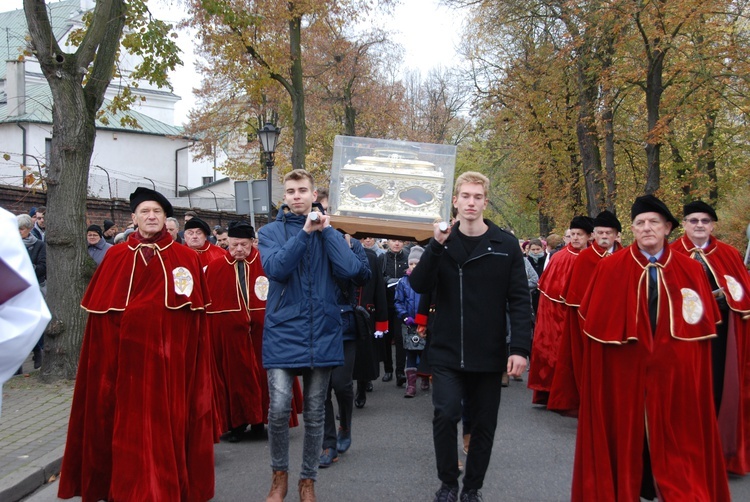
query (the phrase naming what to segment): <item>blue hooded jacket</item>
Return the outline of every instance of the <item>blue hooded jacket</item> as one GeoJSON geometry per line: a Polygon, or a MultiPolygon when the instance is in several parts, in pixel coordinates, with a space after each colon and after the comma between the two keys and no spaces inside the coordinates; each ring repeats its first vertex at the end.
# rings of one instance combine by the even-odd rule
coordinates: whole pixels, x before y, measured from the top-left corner
{"type": "Polygon", "coordinates": [[[260,254],[264,271],[270,283],[267,301],[263,340],[263,364],[265,368],[295,368],[336,367],[344,364],[340,309],[337,300],[339,291],[334,279],[359,280],[370,273],[367,263],[360,261],[347,244],[342,234],[330,226],[321,231],[314,231],[309,234],[302,230],[307,216],[294,214],[283,204],[275,222],[261,228],[258,233],[260,254]]]}

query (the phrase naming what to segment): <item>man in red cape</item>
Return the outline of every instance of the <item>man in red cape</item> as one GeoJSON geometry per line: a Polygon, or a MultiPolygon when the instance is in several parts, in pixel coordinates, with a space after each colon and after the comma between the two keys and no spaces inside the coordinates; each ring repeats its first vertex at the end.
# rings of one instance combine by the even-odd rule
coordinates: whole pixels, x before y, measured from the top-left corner
{"type": "Polygon", "coordinates": [[[572,492],[572,501],[635,501],[642,497],[648,500],[721,502],[731,500],[713,407],[710,374],[711,338],[715,337],[718,311],[699,263],[671,250],[666,240],[672,228],[679,224],[662,202],[651,194],[636,199],[631,210],[634,244],[599,263],[579,309],[584,333],[581,391],[572,492]]]}
{"type": "Polygon", "coordinates": [[[721,314],[721,323],[717,325],[718,337],[712,340],[712,361],[714,401],[725,458],[729,472],[743,475],[750,471],[750,343],[749,337],[750,301],[750,278],[738,250],[713,237],[714,224],[718,219],[715,210],[703,201],[695,201],[683,206],[685,235],[672,244],[673,249],[694,259],[702,264],[721,314]]]}
{"type": "Polygon", "coordinates": [[[566,328],[561,339],[547,408],[569,416],[577,416],[578,411],[582,350],[582,334],[579,321],[578,309],[582,298],[588,287],[596,265],[604,258],[622,249],[622,245],[616,240],[622,230],[621,223],[611,211],[604,210],[593,220],[594,232],[594,240],[589,247],[582,251],[574,262],[569,281],[563,295],[565,303],[568,307],[566,315],[566,328]]]}
{"type": "Polygon", "coordinates": [[[268,288],[268,281],[261,268],[259,252],[251,245],[255,236],[254,229],[247,222],[231,222],[228,230],[229,248],[224,256],[210,263],[206,269],[206,279],[212,299],[211,305],[207,308],[214,359],[214,389],[219,406],[219,416],[222,432],[229,431],[228,442],[239,442],[248,424],[263,424],[263,407],[260,377],[252,337],[262,338],[262,331],[252,331],[252,320],[257,315],[263,316],[265,311],[257,306],[265,300],[268,288]]]}
{"type": "Polygon", "coordinates": [[[211,231],[207,223],[198,217],[193,217],[185,223],[185,229],[183,237],[186,245],[198,253],[201,264],[204,269],[210,263],[216,259],[225,256],[225,251],[220,247],[209,242],[207,238],[211,235],[211,231]]]}
{"type": "Polygon", "coordinates": [[[562,249],[553,255],[538,284],[538,288],[541,293],[534,332],[529,374],[528,387],[534,390],[532,403],[546,405],[553,380],[560,342],[566,327],[566,318],[569,308],[565,304],[563,294],[570,279],[573,266],[581,251],[587,247],[589,237],[593,230],[592,218],[577,215],[571,220],[570,229],[571,241],[562,249]]]}
{"type": "Polygon", "coordinates": [[[79,494],[84,502],[104,500],[129,501],[208,501],[214,494],[211,385],[207,322],[204,310],[209,298],[200,264],[195,253],[175,243],[164,227],[166,218],[172,215],[172,206],[164,196],[152,190],[139,187],[130,197],[133,222],[139,227],[126,242],[110,249],[92,279],[81,304],[89,313],[78,368],[58,495],[65,500],[79,494]]]}

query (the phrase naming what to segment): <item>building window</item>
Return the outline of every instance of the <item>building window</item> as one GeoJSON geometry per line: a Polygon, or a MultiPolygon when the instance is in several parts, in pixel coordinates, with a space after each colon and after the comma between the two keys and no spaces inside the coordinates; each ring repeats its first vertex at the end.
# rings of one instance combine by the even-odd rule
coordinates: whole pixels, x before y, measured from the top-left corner
{"type": "Polygon", "coordinates": [[[202,184],[205,185],[209,184],[213,182],[213,177],[211,176],[206,176],[202,177],[202,184]]]}

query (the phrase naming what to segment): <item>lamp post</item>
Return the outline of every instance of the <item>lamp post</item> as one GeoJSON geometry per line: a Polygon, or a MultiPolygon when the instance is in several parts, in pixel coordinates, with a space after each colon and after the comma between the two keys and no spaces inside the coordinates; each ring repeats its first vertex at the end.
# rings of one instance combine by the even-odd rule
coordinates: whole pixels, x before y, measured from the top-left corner
{"type": "Polygon", "coordinates": [[[272,171],[274,164],[274,156],[278,140],[280,133],[280,129],[270,122],[266,122],[265,124],[257,133],[262,148],[266,156],[267,179],[268,197],[268,223],[272,222],[272,171]]]}

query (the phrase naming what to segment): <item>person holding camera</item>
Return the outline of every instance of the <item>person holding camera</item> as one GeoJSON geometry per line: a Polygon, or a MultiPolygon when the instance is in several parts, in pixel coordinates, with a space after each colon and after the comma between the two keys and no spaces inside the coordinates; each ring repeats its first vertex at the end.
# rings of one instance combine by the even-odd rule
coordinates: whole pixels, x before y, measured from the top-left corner
{"type": "Polygon", "coordinates": [[[331,226],[329,216],[312,210],[317,194],[312,176],[306,170],[296,169],[284,176],[284,201],[276,220],[259,231],[259,248],[263,267],[269,282],[263,338],[263,366],[267,369],[270,404],[268,417],[270,450],[273,479],[267,502],[282,501],[287,494],[289,459],[289,424],[293,382],[296,376],[302,375],[304,387],[304,407],[303,418],[305,426],[302,469],[298,488],[301,502],[315,501],[314,483],[316,479],[324,431],[325,399],[333,368],[344,365],[344,349],[341,312],[337,300],[337,279],[345,281],[369,276],[369,266],[353,253],[343,236],[331,226]]]}
{"type": "MultiPolygon", "coordinates": [[[[420,323],[417,313],[421,295],[412,289],[409,278],[412,271],[418,264],[424,249],[419,246],[414,246],[411,250],[408,257],[408,268],[405,275],[399,281],[396,287],[394,303],[399,319],[403,320],[402,329],[402,343],[406,354],[405,361],[406,388],[404,398],[415,398],[416,390],[417,370],[425,344],[426,331],[418,334],[417,325],[426,325],[426,318],[420,323]]],[[[429,377],[423,375],[421,389],[429,391],[429,377]]]]}

